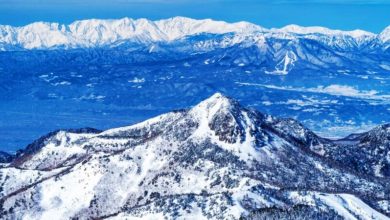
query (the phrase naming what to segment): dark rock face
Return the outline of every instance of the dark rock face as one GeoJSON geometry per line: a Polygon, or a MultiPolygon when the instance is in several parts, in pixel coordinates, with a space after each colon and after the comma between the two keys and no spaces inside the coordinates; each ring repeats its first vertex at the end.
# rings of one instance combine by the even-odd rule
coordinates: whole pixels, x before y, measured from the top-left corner
{"type": "Polygon", "coordinates": [[[15,157],[16,156],[5,152],[1,152],[0,150],[0,163],[8,163],[12,162],[12,161],[15,157]]]}
{"type": "Polygon", "coordinates": [[[240,107],[238,103],[229,99],[230,103],[228,111],[225,109],[221,108],[214,114],[209,123],[209,127],[214,131],[221,141],[225,141],[229,143],[236,143],[237,141],[242,142],[245,138],[245,130],[240,122],[242,121],[242,116],[240,112],[240,107]]]}
{"type": "Polygon", "coordinates": [[[242,137],[244,133],[243,129],[238,125],[235,123],[235,119],[232,114],[219,114],[217,113],[212,119],[212,120],[209,125],[211,129],[215,131],[216,135],[218,135],[221,141],[225,141],[229,143],[234,143],[238,140],[236,139],[242,137]]]}

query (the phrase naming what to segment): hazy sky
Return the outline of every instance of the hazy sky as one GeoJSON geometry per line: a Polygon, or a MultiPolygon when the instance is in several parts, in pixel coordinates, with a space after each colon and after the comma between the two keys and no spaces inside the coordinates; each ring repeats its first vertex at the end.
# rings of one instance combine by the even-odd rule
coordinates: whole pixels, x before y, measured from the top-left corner
{"type": "Polygon", "coordinates": [[[124,17],[158,19],[176,16],[185,16],[195,18],[209,18],[233,22],[242,20],[249,21],[268,28],[273,27],[281,27],[288,24],[296,24],[304,26],[320,25],[332,28],[349,30],[358,28],[378,33],[390,24],[390,0],[346,0],[342,1],[330,0],[245,0],[197,0],[87,0],[83,1],[69,0],[0,0],[0,24],[23,25],[36,21],[47,21],[65,23],[70,23],[74,20],[92,18],[120,18],[124,17]]]}

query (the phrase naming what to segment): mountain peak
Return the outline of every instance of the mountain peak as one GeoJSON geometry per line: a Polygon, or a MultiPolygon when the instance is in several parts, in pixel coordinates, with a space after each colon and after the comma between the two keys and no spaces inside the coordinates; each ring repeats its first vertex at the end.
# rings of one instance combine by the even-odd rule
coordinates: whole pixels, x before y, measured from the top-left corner
{"type": "Polygon", "coordinates": [[[318,26],[312,26],[306,27],[293,24],[285,26],[279,29],[274,29],[277,31],[287,32],[291,33],[300,34],[313,34],[334,35],[345,35],[350,36],[354,38],[358,38],[366,36],[376,36],[375,34],[370,32],[358,29],[350,31],[336,30],[318,26]]]}
{"type": "Polygon", "coordinates": [[[203,112],[207,112],[210,114],[208,115],[213,115],[220,110],[229,111],[234,107],[238,107],[239,105],[236,101],[226,96],[219,92],[218,92],[201,102],[192,109],[193,110],[197,111],[201,110],[203,112]]]}
{"type": "MultiPolygon", "coordinates": [[[[118,219],[140,218],[227,219],[264,219],[274,213],[270,218],[285,218],[284,212],[292,212],[297,219],[316,219],[332,211],[333,215],[325,215],[328,219],[348,219],[354,217],[361,219],[389,219],[382,213],[389,214],[387,210],[389,184],[387,180],[358,174],[359,167],[353,170],[348,166],[340,166],[337,161],[347,161],[352,156],[359,159],[366,154],[354,154],[355,149],[344,153],[346,159],[335,160],[331,157],[327,158],[321,157],[308,150],[313,142],[299,141],[290,137],[290,133],[300,134],[303,130],[297,122],[290,120],[284,120],[279,125],[263,120],[257,112],[242,107],[235,101],[217,92],[188,111],[168,113],[127,128],[120,128],[103,132],[88,128],[69,132],[61,131],[42,139],[43,148],[24,159],[23,164],[14,163],[1,165],[0,174],[0,215],[5,219],[17,219],[30,218],[50,219],[54,216],[64,219],[103,219],[111,217],[118,219]],[[306,207],[307,211],[301,208],[297,211],[297,207],[306,207]],[[367,198],[362,202],[361,196],[367,198]],[[316,210],[321,212],[312,214],[316,210]]],[[[390,170],[387,162],[377,158],[386,158],[387,151],[382,154],[376,154],[368,164],[376,163],[385,177],[390,170]]]]}
{"type": "Polygon", "coordinates": [[[165,19],[165,21],[176,22],[193,22],[198,20],[196,20],[188,17],[180,16],[176,16],[171,18],[165,19]]]}
{"type": "Polygon", "coordinates": [[[200,132],[200,136],[204,136],[204,133],[209,131],[221,141],[232,144],[235,143],[242,143],[250,138],[247,133],[251,130],[255,129],[255,122],[257,116],[251,117],[251,112],[243,107],[236,101],[220,93],[216,93],[202,102],[201,102],[190,110],[190,114],[199,124],[198,131],[200,132]]]}
{"type": "Polygon", "coordinates": [[[230,98],[219,92],[217,92],[215,93],[211,96],[205,100],[203,101],[206,102],[233,102],[235,101],[230,98]]]}
{"type": "Polygon", "coordinates": [[[386,42],[390,42],[390,25],[386,27],[379,35],[380,36],[378,36],[381,41],[385,43],[386,42]]]}

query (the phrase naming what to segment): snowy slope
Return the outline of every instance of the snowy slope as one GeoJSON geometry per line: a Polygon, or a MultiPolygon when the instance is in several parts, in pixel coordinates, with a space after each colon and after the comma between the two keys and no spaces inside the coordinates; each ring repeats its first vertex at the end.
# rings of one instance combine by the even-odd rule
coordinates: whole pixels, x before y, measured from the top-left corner
{"type": "Polygon", "coordinates": [[[369,178],[313,153],[308,150],[312,144],[321,144],[323,140],[292,121],[278,119],[241,106],[238,102],[217,93],[190,109],[168,113],[131,126],[113,129],[102,132],[87,130],[74,130],[53,132],[36,142],[20,154],[8,167],[0,168],[0,213],[3,219],[68,219],[72,218],[125,219],[139,218],[148,219],[238,219],[242,217],[271,216],[295,213],[302,218],[306,216],[324,216],[348,219],[388,219],[390,197],[388,180],[380,178],[369,178]]]}

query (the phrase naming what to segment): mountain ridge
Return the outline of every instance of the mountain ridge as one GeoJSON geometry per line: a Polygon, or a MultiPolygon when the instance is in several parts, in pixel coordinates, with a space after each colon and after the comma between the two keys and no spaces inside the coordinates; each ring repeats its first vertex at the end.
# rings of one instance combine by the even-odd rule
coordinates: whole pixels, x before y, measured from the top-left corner
{"type": "Polygon", "coordinates": [[[29,24],[25,26],[17,27],[6,25],[0,25],[0,48],[4,51],[22,49],[87,48],[112,45],[120,41],[127,41],[142,44],[149,44],[153,42],[167,42],[181,39],[185,37],[208,33],[211,34],[221,34],[232,33],[248,35],[255,34],[263,35],[266,34],[281,38],[289,38],[304,37],[310,39],[315,35],[322,35],[322,38],[332,41],[332,38],[339,40],[350,38],[354,41],[363,44],[375,40],[382,44],[387,44],[389,40],[388,28],[383,30],[380,34],[376,34],[361,30],[348,31],[334,30],[322,27],[303,27],[296,25],[288,25],[279,29],[274,28],[268,29],[262,27],[248,22],[242,22],[230,23],[208,19],[199,20],[183,17],[176,17],[154,21],[148,20],[143,18],[139,19],[126,18],[119,19],[91,19],[75,21],[68,25],[56,23],[42,22],[37,22],[29,24]]]}
{"type": "Polygon", "coordinates": [[[390,187],[387,176],[378,176],[352,171],[354,167],[344,167],[320,148],[326,148],[329,141],[316,136],[294,119],[279,119],[245,107],[220,93],[217,93],[189,109],[167,113],[134,125],[100,132],[92,129],[62,131],[53,133],[40,141],[43,145],[20,163],[9,164],[0,168],[0,213],[5,219],[26,218],[50,219],[54,217],[87,219],[96,218],[123,219],[133,217],[145,218],[214,219],[238,219],[242,217],[253,218],[277,214],[288,218],[289,210],[296,210],[298,217],[312,216],[347,219],[390,219],[390,187]]]}

